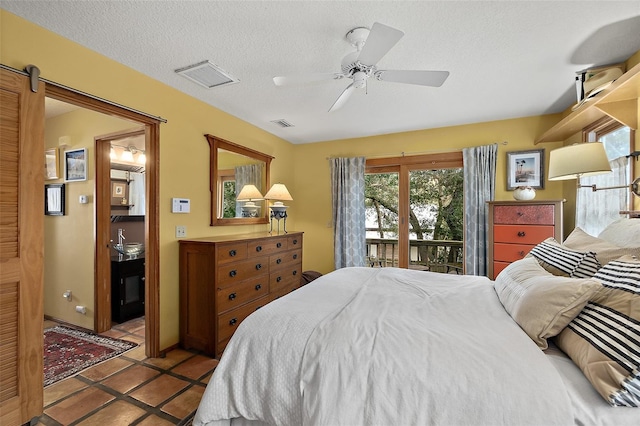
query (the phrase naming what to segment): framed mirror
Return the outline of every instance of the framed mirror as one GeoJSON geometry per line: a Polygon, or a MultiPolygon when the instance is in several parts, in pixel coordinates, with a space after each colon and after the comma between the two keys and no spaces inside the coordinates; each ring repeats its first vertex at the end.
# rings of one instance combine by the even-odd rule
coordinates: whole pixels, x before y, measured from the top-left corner
{"type": "Polygon", "coordinates": [[[253,198],[256,194],[238,200],[238,196],[244,187],[246,190],[253,189],[248,186],[253,184],[262,197],[270,187],[270,164],[273,157],[206,133],[205,137],[210,145],[210,158],[211,226],[220,225],[268,224],[268,210],[266,201],[259,198],[253,198]]]}

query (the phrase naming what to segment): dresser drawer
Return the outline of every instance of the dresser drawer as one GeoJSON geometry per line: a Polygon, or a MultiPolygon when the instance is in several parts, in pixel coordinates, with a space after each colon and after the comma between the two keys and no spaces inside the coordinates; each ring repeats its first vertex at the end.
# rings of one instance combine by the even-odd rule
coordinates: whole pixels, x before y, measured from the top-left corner
{"type": "Polygon", "coordinates": [[[235,331],[240,323],[253,312],[265,305],[269,302],[269,297],[266,296],[254,301],[233,310],[218,316],[218,342],[222,342],[230,337],[235,331]]]}
{"type": "Polygon", "coordinates": [[[247,243],[235,242],[218,245],[216,255],[217,260],[218,264],[222,264],[242,260],[247,258],[247,243]]]}
{"type": "Polygon", "coordinates": [[[555,211],[555,206],[552,204],[543,204],[539,205],[498,205],[494,207],[493,218],[495,224],[523,224],[554,225],[555,211]]]}
{"type": "Polygon", "coordinates": [[[288,266],[294,262],[299,263],[301,259],[301,250],[293,250],[282,253],[270,256],[270,271],[272,271],[288,266]]]}
{"type": "Polygon", "coordinates": [[[281,237],[275,237],[258,241],[248,242],[248,256],[271,254],[285,251],[288,249],[288,238],[285,236],[281,237]]]}
{"type": "Polygon", "coordinates": [[[297,264],[278,270],[274,272],[270,273],[270,277],[269,281],[270,291],[277,291],[283,288],[292,283],[300,283],[301,275],[301,268],[300,264],[297,264]]]}
{"type": "Polygon", "coordinates": [[[268,273],[269,261],[269,257],[264,256],[262,257],[252,258],[237,262],[224,264],[218,268],[217,279],[217,285],[221,287],[225,286],[231,283],[237,283],[256,276],[268,273]]]}
{"type": "Polygon", "coordinates": [[[299,247],[301,248],[302,246],[302,234],[295,236],[289,236],[288,239],[288,248],[291,249],[299,247]]]}
{"type": "Polygon", "coordinates": [[[268,275],[264,274],[258,277],[249,279],[236,284],[231,285],[224,288],[217,288],[216,303],[217,312],[221,313],[242,305],[247,302],[263,297],[269,293],[269,288],[268,275]]]}
{"type": "Polygon", "coordinates": [[[524,258],[535,245],[517,244],[495,243],[493,247],[494,250],[493,255],[495,261],[512,262],[524,258]]]}
{"type": "Polygon", "coordinates": [[[537,244],[550,237],[554,237],[555,227],[551,226],[523,225],[495,225],[493,231],[493,241],[503,243],[501,242],[520,244],[537,244]]]}
{"type": "Polygon", "coordinates": [[[511,263],[507,262],[502,262],[497,261],[493,262],[493,277],[490,277],[495,280],[495,279],[503,269],[504,269],[511,263]]]}
{"type": "Polygon", "coordinates": [[[296,282],[291,282],[283,286],[283,287],[276,291],[272,291],[270,294],[270,301],[276,300],[277,299],[288,294],[297,289],[301,287],[299,281],[294,281],[296,282]]]}

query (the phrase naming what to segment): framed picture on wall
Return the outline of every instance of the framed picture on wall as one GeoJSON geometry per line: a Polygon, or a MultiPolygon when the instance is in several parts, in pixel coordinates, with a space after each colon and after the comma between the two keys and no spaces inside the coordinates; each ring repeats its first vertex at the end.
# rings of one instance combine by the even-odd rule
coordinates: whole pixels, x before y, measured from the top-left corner
{"type": "Polygon", "coordinates": [[[112,184],[112,197],[116,198],[120,198],[125,197],[126,185],[126,183],[119,183],[115,182],[113,183],[112,184]]]}
{"type": "Polygon", "coordinates": [[[545,161],[544,149],[539,150],[535,150],[511,152],[507,152],[507,190],[513,190],[518,187],[523,186],[528,186],[537,189],[544,189],[544,159],[545,161]]]}
{"type": "Polygon", "coordinates": [[[64,178],[66,182],[81,181],[87,180],[87,151],[86,147],[81,149],[70,150],[64,152],[64,178]]]}
{"type": "Polygon", "coordinates": [[[45,215],[55,215],[53,216],[65,215],[65,184],[45,184],[45,215]]]}
{"type": "Polygon", "coordinates": [[[45,150],[45,180],[52,180],[60,178],[59,169],[59,163],[58,148],[49,148],[45,150]]]}

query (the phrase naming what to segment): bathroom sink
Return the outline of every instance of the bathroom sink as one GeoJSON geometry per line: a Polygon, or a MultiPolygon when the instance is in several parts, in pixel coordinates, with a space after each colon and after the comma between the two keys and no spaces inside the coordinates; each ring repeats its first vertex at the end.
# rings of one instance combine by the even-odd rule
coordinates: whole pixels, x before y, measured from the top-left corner
{"type": "Polygon", "coordinates": [[[118,244],[114,244],[113,247],[118,253],[129,256],[129,258],[135,258],[139,255],[144,253],[144,243],[131,242],[131,243],[118,244]]]}

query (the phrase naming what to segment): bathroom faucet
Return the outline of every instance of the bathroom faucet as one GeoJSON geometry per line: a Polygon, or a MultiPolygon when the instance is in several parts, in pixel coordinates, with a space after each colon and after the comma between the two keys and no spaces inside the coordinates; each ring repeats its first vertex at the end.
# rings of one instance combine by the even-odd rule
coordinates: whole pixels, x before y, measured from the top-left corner
{"type": "Polygon", "coordinates": [[[118,243],[121,247],[124,239],[125,240],[126,239],[123,233],[124,233],[124,229],[118,229],[118,243]]]}

